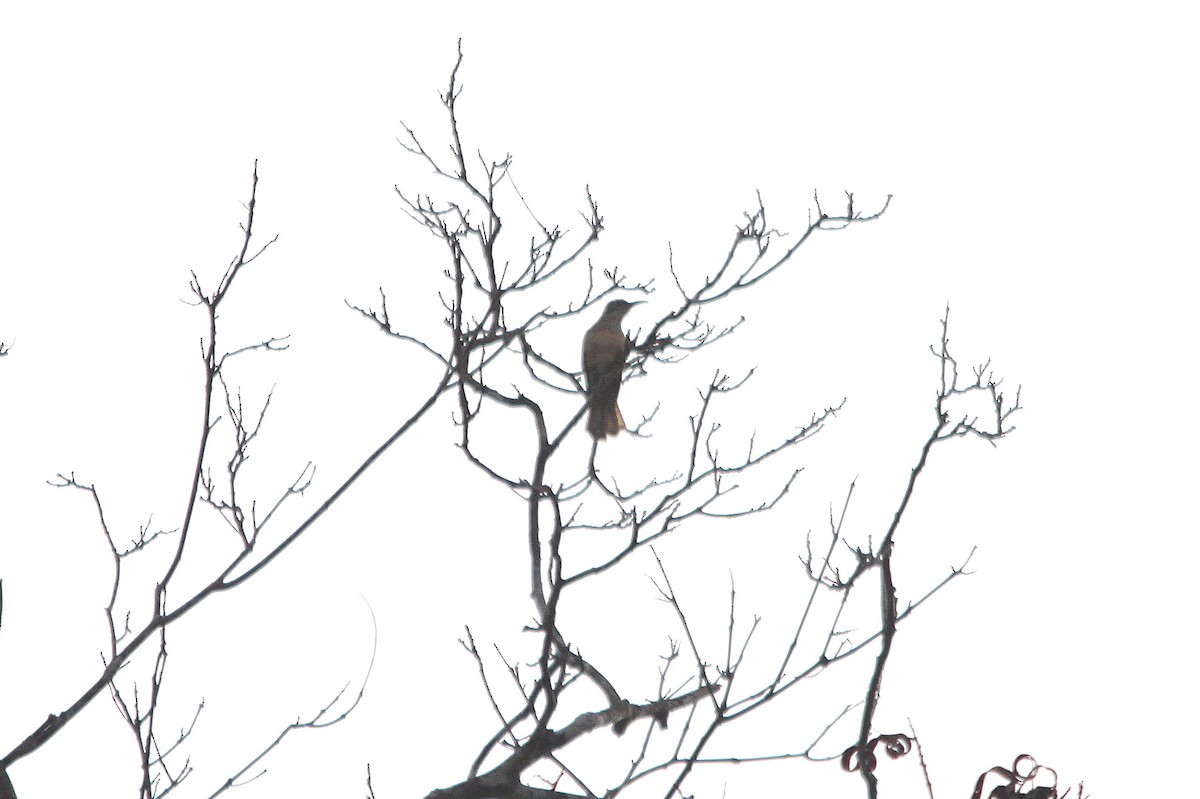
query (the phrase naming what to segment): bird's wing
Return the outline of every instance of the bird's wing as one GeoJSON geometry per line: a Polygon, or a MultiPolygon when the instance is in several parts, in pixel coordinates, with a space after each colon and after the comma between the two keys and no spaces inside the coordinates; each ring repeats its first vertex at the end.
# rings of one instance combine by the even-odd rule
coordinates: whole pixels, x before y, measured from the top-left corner
{"type": "MultiPolygon", "coordinates": [[[[593,391],[598,385],[611,379],[609,376],[613,370],[623,368],[628,342],[623,332],[600,329],[592,329],[585,335],[582,360],[588,390],[593,391]]],[[[619,383],[619,371],[616,379],[619,383]]]]}

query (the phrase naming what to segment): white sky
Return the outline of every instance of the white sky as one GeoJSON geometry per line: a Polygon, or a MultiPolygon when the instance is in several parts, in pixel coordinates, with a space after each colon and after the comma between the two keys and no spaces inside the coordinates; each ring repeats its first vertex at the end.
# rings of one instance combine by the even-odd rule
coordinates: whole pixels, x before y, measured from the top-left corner
{"type": "MultiPolygon", "coordinates": [[[[734,6],[401,4],[7,4],[0,5],[0,340],[16,343],[0,368],[0,572],[6,604],[0,642],[0,750],[8,751],[50,712],[59,712],[96,673],[109,566],[87,499],[44,486],[59,471],[99,485],[115,529],[178,525],[198,419],[200,311],[183,305],[190,269],[211,285],[235,251],[254,158],[260,173],[258,232],[279,237],[225,310],[230,342],[292,333],[289,353],[246,362],[238,377],[249,398],[277,389],[256,464],[267,496],[313,459],[318,482],[288,518],[300,518],[408,413],[425,362],[375,333],[341,302],[372,303],[378,286],[436,336],[437,250],[403,215],[392,185],[436,193],[444,188],[395,144],[402,119],[439,148],[447,131],[437,98],[464,37],[462,127],[470,149],[515,156],[515,181],[538,214],[577,231],[586,184],[600,202],[608,230],[591,257],[635,276],[663,276],[669,242],[682,269],[699,276],[723,255],[732,229],[759,189],[776,228],[801,230],[815,189],[831,204],[848,188],[865,208],[896,197],[883,220],[812,240],[789,272],[737,310],[750,320],[703,368],[761,369],[731,425],[777,432],[847,395],[847,410],[799,462],[807,469],[793,496],[769,519],[669,551],[697,606],[721,610],[733,567],[743,611],[782,625],[796,562],[759,553],[799,547],[857,475],[854,533],[879,536],[927,427],[936,372],[926,349],[949,300],[953,346],[965,364],[991,357],[997,373],[1025,387],[1015,435],[995,450],[978,441],[940,448],[901,536],[901,595],[914,596],[977,545],[974,568],[900,632],[877,726],[917,725],[940,797],[968,796],[976,774],[1027,750],[1097,796],[1164,795],[1179,773],[1167,767],[1196,708],[1190,556],[1195,524],[1197,217],[1197,12],[1192,4],[746,4],[734,6]]],[[[173,712],[182,720],[206,697],[186,796],[208,796],[237,758],[362,674],[371,647],[370,603],[379,621],[379,655],[363,706],[342,727],[292,740],[245,796],[361,795],[368,760],[379,796],[413,796],[460,779],[491,727],[471,663],[455,642],[468,622],[480,640],[516,648],[529,615],[520,524],[497,523],[512,500],[465,469],[445,405],[261,580],[193,615],[172,634],[173,712]]],[[[11,772],[21,798],[131,795],[136,768],[128,736],[103,696],[71,728],[11,772]]],[[[626,645],[640,678],[671,628],[650,590],[646,559],[626,567],[578,616],[585,652],[626,645]]],[[[691,790],[712,797],[862,789],[832,767],[798,763],[696,781],[691,790]]],[[[796,749],[852,694],[816,691],[747,734],[746,742],[796,749]]],[[[653,371],[623,394],[626,417],[647,413],[666,392],[653,371]]],[[[644,457],[653,440],[611,444],[614,473],[644,457]]],[[[665,295],[629,317],[634,329],[670,306],[665,295]]]]}

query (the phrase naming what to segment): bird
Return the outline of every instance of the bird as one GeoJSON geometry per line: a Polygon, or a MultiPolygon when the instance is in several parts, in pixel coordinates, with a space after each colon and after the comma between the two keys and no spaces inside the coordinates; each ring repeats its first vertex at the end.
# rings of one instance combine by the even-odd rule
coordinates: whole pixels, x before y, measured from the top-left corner
{"type": "Polygon", "coordinates": [[[599,320],[583,335],[582,360],[588,398],[588,432],[597,442],[626,429],[617,401],[626,360],[631,345],[620,324],[632,306],[640,303],[619,299],[608,302],[599,320]]]}

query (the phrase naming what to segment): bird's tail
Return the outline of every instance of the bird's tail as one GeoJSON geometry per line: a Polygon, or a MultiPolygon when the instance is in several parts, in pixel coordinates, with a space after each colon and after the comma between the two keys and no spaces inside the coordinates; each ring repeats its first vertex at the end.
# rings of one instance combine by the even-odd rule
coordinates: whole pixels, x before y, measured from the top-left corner
{"type": "Polygon", "coordinates": [[[589,409],[589,415],[587,427],[589,432],[594,439],[598,440],[617,435],[626,428],[620,409],[616,403],[608,404],[592,405],[589,409]]]}

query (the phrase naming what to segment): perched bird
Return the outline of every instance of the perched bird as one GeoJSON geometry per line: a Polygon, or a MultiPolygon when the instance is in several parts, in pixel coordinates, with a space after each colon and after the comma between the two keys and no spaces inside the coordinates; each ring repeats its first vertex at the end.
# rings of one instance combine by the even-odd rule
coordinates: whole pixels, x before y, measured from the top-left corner
{"type": "Polygon", "coordinates": [[[582,363],[587,386],[589,415],[586,429],[596,441],[615,435],[626,428],[617,401],[626,360],[631,345],[621,326],[622,319],[635,303],[619,299],[609,302],[599,320],[588,330],[583,339],[582,363]]]}

